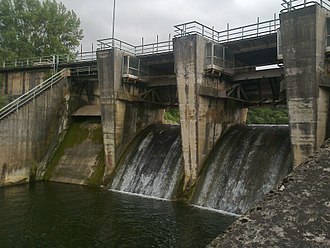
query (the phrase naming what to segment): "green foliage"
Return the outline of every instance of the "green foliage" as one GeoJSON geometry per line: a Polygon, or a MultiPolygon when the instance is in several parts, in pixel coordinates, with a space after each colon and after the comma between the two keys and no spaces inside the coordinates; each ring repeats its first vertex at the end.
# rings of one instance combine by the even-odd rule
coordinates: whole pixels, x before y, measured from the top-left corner
{"type": "Polygon", "coordinates": [[[287,109],[283,108],[274,109],[268,108],[250,108],[248,111],[247,124],[288,124],[288,116],[287,109]]]}
{"type": "Polygon", "coordinates": [[[179,109],[169,109],[165,111],[164,118],[166,123],[177,124],[181,123],[180,122],[180,114],[179,109]]]}
{"type": "Polygon", "coordinates": [[[63,3],[58,3],[54,0],[46,0],[42,1],[34,0],[0,0],[0,61],[19,58],[23,58],[43,56],[47,56],[55,54],[62,54],[71,53],[79,45],[79,41],[83,38],[83,32],[80,28],[80,21],[74,11],[68,11],[63,3]]]}

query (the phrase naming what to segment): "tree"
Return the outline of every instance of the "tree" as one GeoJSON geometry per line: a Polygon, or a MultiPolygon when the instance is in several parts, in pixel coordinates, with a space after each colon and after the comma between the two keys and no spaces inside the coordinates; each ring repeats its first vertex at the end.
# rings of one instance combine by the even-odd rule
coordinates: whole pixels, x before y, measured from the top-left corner
{"type": "Polygon", "coordinates": [[[46,0],[42,1],[34,0],[0,0],[0,60],[5,60],[17,58],[23,58],[45,56],[56,54],[64,54],[73,53],[75,48],[79,45],[80,41],[83,37],[83,32],[80,28],[80,20],[73,10],[67,10],[63,3],[58,3],[54,0],[46,0]]]}

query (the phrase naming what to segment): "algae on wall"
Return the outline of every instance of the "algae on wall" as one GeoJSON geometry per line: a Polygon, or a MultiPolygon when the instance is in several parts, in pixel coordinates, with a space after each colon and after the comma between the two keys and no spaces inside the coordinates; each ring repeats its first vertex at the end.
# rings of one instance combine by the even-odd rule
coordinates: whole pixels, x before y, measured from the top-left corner
{"type": "Polygon", "coordinates": [[[104,153],[103,144],[102,125],[99,119],[93,120],[85,120],[81,121],[77,120],[71,123],[63,140],[59,146],[48,164],[44,177],[45,180],[86,185],[100,185],[102,182],[104,171],[104,153]]]}

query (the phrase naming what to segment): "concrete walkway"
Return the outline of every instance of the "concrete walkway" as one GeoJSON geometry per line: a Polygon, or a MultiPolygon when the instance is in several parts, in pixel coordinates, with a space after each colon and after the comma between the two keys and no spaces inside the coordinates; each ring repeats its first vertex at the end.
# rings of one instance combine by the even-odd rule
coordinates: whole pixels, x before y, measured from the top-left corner
{"type": "Polygon", "coordinates": [[[293,171],[276,190],[270,192],[262,202],[242,216],[226,230],[226,234],[217,237],[207,248],[222,247],[273,247],[330,247],[330,139],[321,148],[321,149],[293,171]]]}

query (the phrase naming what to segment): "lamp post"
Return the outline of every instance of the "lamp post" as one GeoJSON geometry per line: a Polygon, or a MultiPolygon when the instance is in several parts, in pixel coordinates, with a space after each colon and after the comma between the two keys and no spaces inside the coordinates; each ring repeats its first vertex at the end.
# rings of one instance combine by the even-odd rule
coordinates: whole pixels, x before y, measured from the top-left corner
{"type": "Polygon", "coordinates": [[[113,0],[113,6],[112,21],[112,47],[114,47],[114,42],[115,26],[115,12],[116,4],[116,0],[113,0]]]}

